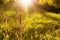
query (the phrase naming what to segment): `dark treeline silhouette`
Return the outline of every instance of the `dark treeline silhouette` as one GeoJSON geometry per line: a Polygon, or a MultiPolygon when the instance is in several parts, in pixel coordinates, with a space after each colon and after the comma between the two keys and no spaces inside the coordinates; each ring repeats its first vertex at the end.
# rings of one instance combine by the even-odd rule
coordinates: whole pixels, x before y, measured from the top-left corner
{"type": "Polygon", "coordinates": [[[42,9],[48,12],[50,12],[59,13],[60,11],[60,7],[56,7],[52,5],[51,7],[50,5],[46,3],[46,5],[45,3],[42,7],[42,9]]]}
{"type": "Polygon", "coordinates": [[[47,3],[46,3],[43,5],[38,4],[37,6],[38,8],[43,10],[47,12],[59,13],[60,13],[60,7],[56,7],[53,5],[51,6],[47,3]]]}
{"type": "Polygon", "coordinates": [[[41,11],[42,10],[48,12],[59,13],[60,13],[60,7],[59,7],[56,5],[50,5],[47,3],[46,3],[42,5],[37,2],[35,2],[32,9],[32,7],[29,8],[30,12],[35,10],[36,8],[37,11],[41,11]]]}

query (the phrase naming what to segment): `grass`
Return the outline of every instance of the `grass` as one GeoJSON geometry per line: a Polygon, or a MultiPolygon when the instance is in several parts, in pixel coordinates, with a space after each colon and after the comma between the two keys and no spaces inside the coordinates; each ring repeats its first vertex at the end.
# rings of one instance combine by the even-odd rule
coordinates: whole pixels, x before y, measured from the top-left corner
{"type": "Polygon", "coordinates": [[[20,28],[19,28],[19,20],[18,20],[18,14],[12,11],[7,11],[7,12],[5,12],[8,18],[7,19],[9,20],[7,22],[2,24],[0,23],[0,33],[2,35],[2,37],[0,37],[0,38],[2,38],[2,39],[0,39],[0,40],[3,40],[4,39],[4,40],[55,40],[56,39],[56,40],[59,40],[60,39],[60,36],[59,37],[60,33],[59,33],[60,31],[59,30],[60,30],[60,25],[58,20],[60,19],[59,15],[60,16],[60,14],[50,13],[49,12],[46,12],[46,16],[44,16],[44,14],[42,15],[42,13],[39,13],[39,12],[34,12],[33,14],[28,14],[28,13],[25,13],[29,15],[25,15],[23,16],[24,17],[23,20],[22,19],[23,27],[24,27],[24,30],[22,34],[22,39],[20,39],[20,34],[21,32],[20,32],[20,28]],[[53,19],[56,18],[57,20],[53,19]],[[17,30],[18,29],[18,30],[17,30]],[[16,32],[17,31],[17,32],[16,32]]]}

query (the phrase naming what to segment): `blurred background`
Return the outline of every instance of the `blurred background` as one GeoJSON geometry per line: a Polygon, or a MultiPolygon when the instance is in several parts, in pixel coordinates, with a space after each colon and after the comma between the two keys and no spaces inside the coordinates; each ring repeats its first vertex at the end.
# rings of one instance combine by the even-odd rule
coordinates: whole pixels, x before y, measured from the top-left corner
{"type": "Polygon", "coordinates": [[[0,0],[0,40],[60,40],[60,0],[0,0]]]}

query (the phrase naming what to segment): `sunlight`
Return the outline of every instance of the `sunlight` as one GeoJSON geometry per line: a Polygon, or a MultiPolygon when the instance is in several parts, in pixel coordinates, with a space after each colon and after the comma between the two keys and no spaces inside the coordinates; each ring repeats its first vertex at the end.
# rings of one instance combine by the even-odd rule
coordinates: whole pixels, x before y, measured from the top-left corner
{"type": "Polygon", "coordinates": [[[33,0],[21,0],[17,1],[23,6],[26,7],[30,6],[32,4],[33,0]]]}

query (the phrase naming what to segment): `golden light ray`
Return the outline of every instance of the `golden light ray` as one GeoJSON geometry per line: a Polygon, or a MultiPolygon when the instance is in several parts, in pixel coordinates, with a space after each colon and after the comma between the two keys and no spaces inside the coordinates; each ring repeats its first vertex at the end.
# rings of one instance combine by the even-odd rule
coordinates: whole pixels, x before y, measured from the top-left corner
{"type": "Polygon", "coordinates": [[[33,2],[33,0],[21,0],[17,1],[23,6],[26,7],[30,6],[33,2]]]}

